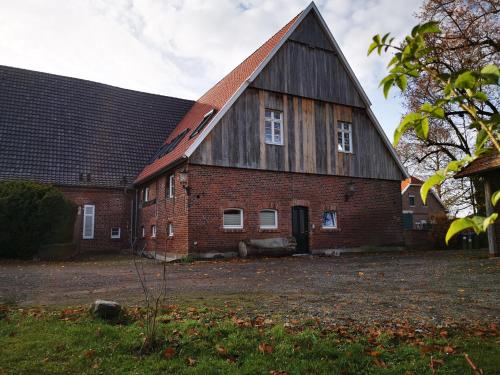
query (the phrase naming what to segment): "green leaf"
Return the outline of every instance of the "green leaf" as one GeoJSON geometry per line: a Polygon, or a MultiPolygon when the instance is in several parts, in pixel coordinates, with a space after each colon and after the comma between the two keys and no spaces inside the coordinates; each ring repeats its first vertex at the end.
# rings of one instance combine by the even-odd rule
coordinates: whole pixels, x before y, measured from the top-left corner
{"type": "Polygon", "coordinates": [[[420,190],[421,197],[423,202],[426,203],[426,199],[429,191],[433,186],[440,184],[445,180],[445,175],[443,171],[437,171],[436,174],[435,174],[428,178],[422,186],[420,190]]]}
{"type": "Polygon", "coordinates": [[[500,190],[498,190],[494,192],[491,197],[491,201],[494,208],[495,207],[500,199],[500,190]]]}
{"type": "Polygon", "coordinates": [[[406,89],[407,85],[407,79],[405,75],[399,75],[397,79],[397,84],[401,91],[404,91],[406,89]]]}
{"type": "Polygon", "coordinates": [[[389,62],[387,66],[388,67],[389,67],[397,63],[399,60],[397,56],[394,56],[389,62]]]}
{"type": "Polygon", "coordinates": [[[488,134],[485,129],[481,129],[477,134],[476,138],[476,142],[475,145],[476,149],[480,149],[482,148],[489,138],[488,139],[488,134]]]}
{"type": "Polygon", "coordinates": [[[429,103],[425,103],[421,106],[420,111],[428,113],[434,117],[442,119],[444,118],[445,114],[444,110],[440,107],[439,106],[435,106],[429,103]]]}
{"type": "Polygon", "coordinates": [[[451,224],[446,234],[446,236],[445,240],[447,245],[448,245],[449,241],[453,236],[462,231],[469,228],[473,228],[475,224],[474,223],[472,219],[468,218],[462,218],[460,219],[455,219],[451,224]]]}
{"type": "Polygon", "coordinates": [[[368,49],[367,55],[370,55],[373,51],[373,50],[377,48],[378,44],[379,43],[373,42],[372,42],[368,49]]]}
{"type": "Polygon", "coordinates": [[[459,75],[455,81],[454,86],[459,89],[462,89],[473,88],[475,84],[476,80],[472,73],[473,72],[467,71],[459,75]]]}
{"type": "Polygon", "coordinates": [[[392,79],[385,82],[383,87],[383,91],[385,99],[387,99],[389,94],[389,92],[393,84],[394,79],[392,79]]]}
{"type": "Polygon", "coordinates": [[[472,97],[480,101],[482,101],[484,102],[488,100],[488,96],[484,93],[479,91],[479,92],[474,93],[472,97]]]}
{"type": "Polygon", "coordinates": [[[422,34],[425,33],[440,33],[441,31],[439,27],[439,23],[435,21],[431,21],[420,25],[418,32],[422,34]]]}
{"type": "Polygon", "coordinates": [[[500,72],[497,66],[492,64],[484,67],[481,71],[481,75],[485,78],[492,83],[497,83],[500,77],[500,72]]]}
{"type": "Polygon", "coordinates": [[[488,227],[489,226],[494,224],[498,217],[498,213],[494,213],[484,219],[482,225],[482,229],[483,231],[487,231],[488,227]]]}
{"type": "Polygon", "coordinates": [[[423,117],[416,121],[415,122],[413,126],[414,126],[415,132],[418,137],[422,139],[427,139],[429,130],[429,122],[427,117],[423,117]]]}

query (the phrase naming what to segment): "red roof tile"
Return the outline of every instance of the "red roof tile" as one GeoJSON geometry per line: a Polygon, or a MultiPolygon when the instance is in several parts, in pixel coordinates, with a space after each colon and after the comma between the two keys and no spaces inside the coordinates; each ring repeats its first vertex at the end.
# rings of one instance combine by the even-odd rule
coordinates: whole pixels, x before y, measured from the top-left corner
{"type": "Polygon", "coordinates": [[[401,191],[404,191],[410,184],[415,185],[423,185],[424,182],[421,180],[413,176],[410,176],[410,177],[406,179],[401,182],[401,191]]]}
{"type": "Polygon", "coordinates": [[[201,97],[196,102],[191,109],[179,123],[172,133],[170,134],[165,143],[169,142],[186,129],[190,129],[190,131],[177,146],[174,150],[161,158],[157,159],[145,167],[136,179],[135,183],[141,182],[159,173],[178,160],[183,157],[190,145],[196,140],[197,136],[190,139],[189,135],[201,121],[206,113],[212,109],[221,110],[224,106],[266,58],[279,43],[285,35],[291,28],[300,15],[300,13],[260,47],[201,97]]]}

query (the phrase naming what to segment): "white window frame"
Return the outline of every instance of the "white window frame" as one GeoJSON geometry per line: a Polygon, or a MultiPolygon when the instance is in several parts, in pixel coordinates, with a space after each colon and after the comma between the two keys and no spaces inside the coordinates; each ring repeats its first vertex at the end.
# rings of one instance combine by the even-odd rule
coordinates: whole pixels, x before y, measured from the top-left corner
{"type": "Polygon", "coordinates": [[[259,212],[259,221],[260,229],[277,229],[278,227],[278,214],[277,210],[271,209],[264,209],[259,212]],[[275,224],[273,225],[262,225],[260,215],[263,212],[270,212],[274,213],[274,220],[275,224]]]}
{"type": "Polygon", "coordinates": [[[173,198],[175,193],[175,174],[171,174],[169,177],[168,198],[173,198]]]}
{"type": "Polygon", "coordinates": [[[121,228],[119,227],[114,227],[112,228],[111,229],[111,239],[120,239],[121,237],[121,228]],[[113,230],[114,230],[116,229],[118,230],[118,234],[113,235],[113,230]]]}
{"type": "Polygon", "coordinates": [[[146,236],[146,232],[144,224],[142,227],[141,225],[141,234],[142,238],[145,238],[146,236]]]}
{"type": "Polygon", "coordinates": [[[144,202],[148,202],[149,200],[149,187],[145,187],[144,189],[144,193],[143,200],[144,202]]]}
{"type": "Polygon", "coordinates": [[[243,229],[244,217],[243,209],[237,208],[225,208],[223,212],[223,228],[226,229],[243,229]],[[224,222],[224,216],[226,211],[232,211],[230,210],[235,210],[240,212],[240,223],[242,224],[234,225],[226,225],[224,222]]]}
{"type": "Polygon", "coordinates": [[[322,229],[337,229],[338,227],[338,214],[336,210],[324,210],[323,213],[321,220],[321,225],[322,229]],[[325,226],[324,221],[324,217],[325,213],[333,213],[334,215],[334,225],[332,226],[325,226]]]}
{"type": "Polygon", "coordinates": [[[85,239],[94,239],[95,225],[95,205],[84,205],[83,212],[83,219],[82,238],[85,239]],[[85,230],[87,221],[89,217],[91,217],[92,223],[92,230],[91,235],[85,235],[85,230]],[[88,208],[92,208],[92,214],[87,214],[86,212],[88,208]]]}
{"type": "Polygon", "coordinates": [[[339,152],[348,153],[353,153],[352,134],[352,123],[343,121],[339,121],[337,127],[338,125],[337,134],[338,150],[339,152]],[[348,137],[349,141],[349,151],[345,151],[345,137],[348,137]],[[344,129],[344,124],[348,124],[348,129],[344,129]],[[341,141],[340,143],[338,139],[340,135],[341,141]]]}
{"type": "Polygon", "coordinates": [[[416,199],[415,195],[411,194],[409,195],[408,196],[408,203],[410,207],[415,207],[416,205],[416,199]],[[413,204],[411,204],[411,198],[413,198],[413,204]]]}
{"type": "Polygon", "coordinates": [[[277,145],[283,145],[283,113],[282,111],[266,108],[264,115],[264,140],[266,144],[277,145]],[[271,141],[266,140],[266,122],[271,122],[271,141]],[[279,124],[280,132],[280,137],[279,142],[275,142],[275,124],[279,124]],[[279,119],[275,118],[275,113],[279,113],[280,115],[279,119]],[[270,117],[266,116],[266,112],[270,112],[270,117]]]}
{"type": "Polygon", "coordinates": [[[168,237],[173,237],[174,235],[174,228],[173,223],[169,223],[167,227],[168,227],[168,237]]]}
{"type": "Polygon", "coordinates": [[[152,238],[156,238],[157,234],[157,232],[156,225],[151,225],[151,236],[152,238]]]}

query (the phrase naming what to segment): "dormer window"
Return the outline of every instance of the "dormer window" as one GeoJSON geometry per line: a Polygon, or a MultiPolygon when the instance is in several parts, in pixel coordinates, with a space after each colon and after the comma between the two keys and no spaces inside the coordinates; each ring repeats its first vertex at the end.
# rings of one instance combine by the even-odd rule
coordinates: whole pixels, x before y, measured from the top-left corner
{"type": "Polygon", "coordinates": [[[160,147],[160,148],[157,152],[153,157],[151,161],[152,162],[155,160],[160,158],[169,153],[176,148],[176,147],[181,141],[187,133],[189,131],[189,127],[177,135],[174,139],[160,147]]]}
{"type": "Polygon", "coordinates": [[[353,153],[352,146],[352,124],[347,122],[338,122],[338,151],[346,153],[353,153]]]}
{"type": "Polygon", "coordinates": [[[266,109],[265,112],[265,143],[268,144],[279,145],[283,145],[283,114],[281,111],[266,109]]]}
{"type": "Polygon", "coordinates": [[[194,137],[199,134],[208,123],[212,117],[215,113],[215,109],[212,109],[204,115],[204,117],[200,123],[194,130],[191,134],[190,137],[190,139],[194,137]]]}

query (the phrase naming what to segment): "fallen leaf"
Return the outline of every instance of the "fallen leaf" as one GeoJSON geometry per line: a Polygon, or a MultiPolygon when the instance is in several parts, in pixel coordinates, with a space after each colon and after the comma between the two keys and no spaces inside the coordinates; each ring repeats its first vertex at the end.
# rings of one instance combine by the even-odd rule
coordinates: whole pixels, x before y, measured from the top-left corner
{"type": "Polygon", "coordinates": [[[95,350],[91,349],[88,350],[83,353],[84,357],[88,359],[92,358],[95,354],[95,350]]]}
{"type": "Polygon", "coordinates": [[[258,347],[259,352],[260,352],[263,354],[272,354],[273,352],[273,347],[270,345],[266,343],[260,343],[258,347]]]}
{"type": "Polygon", "coordinates": [[[445,330],[441,330],[443,331],[440,331],[439,335],[444,338],[446,338],[448,336],[448,332],[445,330]]]}
{"type": "Polygon", "coordinates": [[[169,347],[165,349],[164,353],[163,353],[165,358],[170,359],[175,355],[175,349],[171,347],[169,347]]]}
{"type": "Polygon", "coordinates": [[[196,360],[191,357],[189,357],[188,356],[187,361],[188,366],[194,366],[196,364],[196,360]]]}
{"type": "Polygon", "coordinates": [[[216,345],[216,349],[217,351],[220,355],[224,355],[224,357],[228,353],[226,348],[221,345],[216,345]]]}
{"type": "Polygon", "coordinates": [[[447,354],[451,354],[455,351],[453,347],[449,346],[445,346],[443,349],[443,351],[447,354]]]}
{"type": "Polygon", "coordinates": [[[271,375],[289,375],[288,372],[284,371],[280,371],[272,370],[268,373],[271,375]]]}

